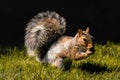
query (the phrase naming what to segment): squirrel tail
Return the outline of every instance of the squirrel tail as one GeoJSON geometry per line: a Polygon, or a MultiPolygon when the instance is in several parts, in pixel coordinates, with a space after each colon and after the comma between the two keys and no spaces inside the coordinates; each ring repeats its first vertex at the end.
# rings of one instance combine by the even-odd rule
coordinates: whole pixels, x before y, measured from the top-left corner
{"type": "Polygon", "coordinates": [[[62,35],[65,33],[66,27],[66,22],[64,18],[57,13],[55,12],[45,11],[47,12],[44,12],[40,13],[33,18],[31,20],[27,25],[26,29],[25,30],[26,34],[25,35],[25,46],[27,50],[27,53],[30,55],[35,55],[33,54],[37,53],[41,59],[43,58],[50,47],[51,44],[55,41],[62,35]]]}

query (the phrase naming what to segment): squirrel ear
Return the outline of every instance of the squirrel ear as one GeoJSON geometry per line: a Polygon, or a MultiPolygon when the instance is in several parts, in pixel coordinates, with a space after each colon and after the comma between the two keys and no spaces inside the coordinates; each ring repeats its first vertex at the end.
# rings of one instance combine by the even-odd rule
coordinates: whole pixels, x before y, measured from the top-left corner
{"type": "Polygon", "coordinates": [[[87,33],[89,33],[89,27],[87,27],[86,30],[87,33]]]}
{"type": "Polygon", "coordinates": [[[78,32],[78,33],[80,37],[82,33],[82,29],[80,28],[79,27],[78,32]]]}
{"type": "Polygon", "coordinates": [[[82,34],[82,29],[80,29],[82,28],[78,29],[77,34],[76,33],[75,38],[77,38],[81,36],[82,34]]]}

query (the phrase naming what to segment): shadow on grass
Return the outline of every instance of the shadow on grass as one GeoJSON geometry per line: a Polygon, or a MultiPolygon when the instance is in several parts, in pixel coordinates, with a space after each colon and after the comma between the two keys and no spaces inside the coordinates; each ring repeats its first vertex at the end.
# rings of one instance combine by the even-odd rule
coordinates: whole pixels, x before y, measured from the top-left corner
{"type": "MultiPolygon", "coordinates": [[[[83,63],[79,66],[76,66],[77,69],[82,69],[80,70],[86,71],[90,73],[97,73],[98,74],[102,72],[109,71],[111,70],[108,70],[107,65],[102,66],[101,64],[95,64],[87,62],[88,63],[83,63]]],[[[71,60],[69,63],[68,61],[66,65],[65,63],[65,69],[63,70],[67,71],[71,69],[72,64],[71,60]]],[[[74,66],[73,68],[75,68],[74,66]]]]}
{"type": "Polygon", "coordinates": [[[99,64],[86,63],[84,63],[77,68],[80,68],[82,70],[84,70],[90,73],[98,73],[96,74],[102,73],[106,71],[109,71],[106,65],[103,66],[99,64]]]}
{"type": "MultiPolygon", "coordinates": [[[[108,69],[107,65],[102,65],[98,63],[92,63],[88,62],[86,63],[81,63],[81,64],[77,66],[73,66],[73,68],[76,68],[81,70],[86,71],[90,73],[97,73],[98,74],[102,72],[109,71],[111,70],[108,70],[108,69]]],[[[70,61],[66,62],[66,64],[64,65],[64,69],[65,71],[69,71],[70,70],[72,65],[72,61],[70,61]]]]}
{"type": "MultiPolygon", "coordinates": [[[[83,63],[79,66],[76,66],[76,68],[90,73],[95,73],[99,74],[100,73],[104,73],[105,71],[109,71],[107,67],[108,66],[103,65],[105,66],[103,66],[99,64],[94,64],[87,62],[89,63],[83,63]]],[[[69,64],[65,65],[65,71],[69,71],[70,69],[71,64],[72,65],[71,61],[69,64]]],[[[75,68],[75,67],[74,66],[74,68],[75,68]]]]}
{"type": "Polygon", "coordinates": [[[67,61],[66,59],[66,62],[64,64],[64,71],[69,71],[72,65],[72,61],[70,60],[67,61]]]}
{"type": "Polygon", "coordinates": [[[109,67],[106,65],[102,65],[98,63],[92,63],[86,62],[88,63],[83,63],[83,64],[77,67],[78,68],[82,70],[86,71],[90,73],[98,73],[96,74],[107,72],[114,72],[112,71],[119,72],[120,70],[120,66],[113,66],[109,67]]]}
{"type": "MultiPolygon", "coordinates": [[[[94,63],[86,62],[88,63],[83,63],[78,66],[75,67],[75,66],[72,68],[76,68],[86,72],[91,73],[89,74],[96,73],[97,74],[107,72],[120,71],[120,67],[115,66],[113,67],[108,67],[108,65],[102,65],[99,63],[94,63]]],[[[69,71],[71,68],[72,62],[70,62],[66,64],[65,67],[64,71],[69,71]]]]}

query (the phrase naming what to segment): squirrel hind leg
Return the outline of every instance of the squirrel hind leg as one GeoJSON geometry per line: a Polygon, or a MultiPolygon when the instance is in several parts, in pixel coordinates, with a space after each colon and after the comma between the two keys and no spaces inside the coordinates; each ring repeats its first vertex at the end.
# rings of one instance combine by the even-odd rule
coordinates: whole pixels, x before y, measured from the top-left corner
{"type": "Polygon", "coordinates": [[[63,63],[63,59],[61,58],[59,58],[55,60],[52,64],[52,66],[54,66],[61,69],[61,68],[65,67],[62,65],[64,65],[63,63]]]}
{"type": "Polygon", "coordinates": [[[28,49],[27,52],[28,56],[33,57],[35,56],[35,51],[28,49]]]}

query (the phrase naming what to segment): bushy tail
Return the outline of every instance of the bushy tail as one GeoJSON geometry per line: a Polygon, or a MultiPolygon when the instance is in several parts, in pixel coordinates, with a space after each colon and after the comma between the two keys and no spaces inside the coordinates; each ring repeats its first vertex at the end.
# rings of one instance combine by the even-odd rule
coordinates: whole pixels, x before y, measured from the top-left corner
{"type": "Polygon", "coordinates": [[[44,57],[45,53],[46,55],[46,52],[52,43],[57,39],[65,32],[66,28],[66,23],[65,19],[55,12],[51,12],[47,11],[48,12],[44,12],[40,13],[37,15],[32,19],[31,20],[28,24],[26,28],[25,42],[25,46],[27,49],[28,54],[31,55],[35,53],[35,52],[39,52],[37,53],[39,54],[41,58],[44,57]]]}

